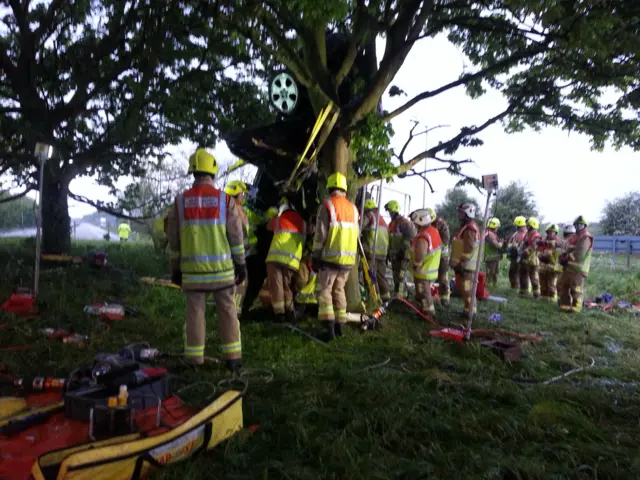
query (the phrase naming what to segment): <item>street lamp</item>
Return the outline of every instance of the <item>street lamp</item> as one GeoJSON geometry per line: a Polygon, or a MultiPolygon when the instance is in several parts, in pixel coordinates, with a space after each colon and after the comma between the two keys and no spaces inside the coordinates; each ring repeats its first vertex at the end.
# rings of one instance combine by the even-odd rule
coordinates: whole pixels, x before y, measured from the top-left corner
{"type": "Polygon", "coordinates": [[[38,205],[36,223],[36,248],[35,257],[34,284],[33,295],[37,299],[39,284],[41,245],[42,211],[43,183],[45,162],[53,156],[53,147],[47,144],[38,142],[35,146],[34,156],[38,159],[40,172],[39,173],[39,190],[38,205]]]}

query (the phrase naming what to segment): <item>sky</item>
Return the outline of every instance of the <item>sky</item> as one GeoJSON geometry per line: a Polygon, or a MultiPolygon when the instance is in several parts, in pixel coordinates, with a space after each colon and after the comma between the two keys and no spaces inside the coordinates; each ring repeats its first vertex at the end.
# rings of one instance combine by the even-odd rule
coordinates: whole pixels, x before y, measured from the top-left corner
{"type": "MultiPolygon", "coordinates": [[[[498,122],[478,135],[485,143],[480,147],[461,149],[451,158],[460,159],[471,158],[475,163],[465,165],[463,171],[468,175],[479,177],[484,174],[497,174],[501,185],[514,181],[522,181],[534,195],[541,213],[547,221],[567,222],[579,215],[586,215],[591,222],[599,219],[605,203],[637,188],[637,180],[640,167],[637,163],[639,155],[630,149],[615,150],[610,146],[601,153],[591,151],[588,137],[551,128],[539,132],[527,131],[507,136],[498,122]]],[[[424,150],[425,145],[432,146],[457,134],[461,127],[481,124],[505,108],[506,102],[498,92],[490,92],[475,100],[467,97],[463,88],[459,87],[419,103],[392,121],[395,132],[391,145],[398,150],[404,145],[414,119],[427,127],[450,125],[414,139],[406,154],[407,159],[424,150]]],[[[391,111],[422,91],[435,89],[457,79],[463,71],[472,72],[474,68],[457,48],[449,43],[444,36],[422,40],[413,48],[392,84],[398,86],[407,93],[407,97],[383,97],[384,109],[391,111]]],[[[447,189],[452,188],[458,179],[443,172],[435,172],[429,176],[435,192],[426,191],[426,205],[432,207],[441,202],[447,189]]],[[[419,178],[405,178],[384,186],[388,188],[410,193],[412,210],[423,205],[423,181],[419,178]]],[[[111,200],[105,187],[98,186],[89,178],[79,178],[71,182],[71,191],[94,199],[111,200]]],[[[95,211],[92,207],[70,200],[70,214],[74,219],[95,211]]],[[[220,162],[236,161],[225,144],[217,144],[212,152],[220,162]]],[[[382,203],[395,198],[403,203],[403,195],[383,189],[382,203]]],[[[473,187],[466,188],[483,206],[485,202],[473,187]]],[[[437,166],[437,161],[430,158],[427,162],[428,169],[437,166]]],[[[121,179],[117,186],[123,186],[131,180],[121,179]]]]}

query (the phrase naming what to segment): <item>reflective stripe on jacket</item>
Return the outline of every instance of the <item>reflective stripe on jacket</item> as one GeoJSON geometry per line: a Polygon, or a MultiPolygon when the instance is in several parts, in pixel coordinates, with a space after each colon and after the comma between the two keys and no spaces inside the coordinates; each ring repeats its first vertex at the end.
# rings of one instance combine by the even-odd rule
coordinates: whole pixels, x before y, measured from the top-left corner
{"type": "Polygon", "coordinates": [[[569,246],[568,252],[569,256],[568,263],[566,267],[567,271],[579,272],[586,276],[589,272],[593,246],[594,241],[592,236],[586,230],[575,235],[568,240],[569,246]],[[587,239],[586,251],[582,252],[586,249],[582,245],[578,248],[580,242],[582,242],[587,239]]]}
{"type": "Polygon", "coordinates": [[[454,236],[452,241],[451,260],[451,266],[454,267],[462,263],[466,271],[474,271],[478,257],[480,233],[477,224],[473,221],[463,224],[454,236]],[[465,242],[462,235],[468,236],[471,233],[473,241],[465,242]]]}
{"type": "Polygon", "coordinates": [[[412,272],[415,280],[430,280],[432,281],[437,279],[441,256],[441,239],[439,233],[436,228],[432,226],[422,227],[412,242],[412,272]],[[424,239],[428,244],[427,253],[419,266],[416,266],[417,261],[415,251],[419,240],[424,239]]]}
{"type": "Polygon", "coordinates": [[[359,218],[357,208],[345,197],[333,195],[322,203],[329,213],[329,227],[327,237],[323,245],[318,245],[314,244],[314,251],[321,249],[321,260],[328,263],[345,266],[351,266],[355,264],[358,246],[359,228],[358,222],[359,218]]]}
{"type": "Polygon", "coordinates": [[[270,263],[278,263],[286,266],[296,271],[299,269],[305,239],[306,225],[299,213],[292,209],[285,211],[275,219],[274,228],[274,233],[269,252],[265,262],[270,263]]]}
{"type": "Polygon", "coordinates": [[[375,242],[376,258],[385,258],[387,254],[389,246],[389,237],[388,226],[382,215],[379,214],[377,208],[365,214],[373,220],[363,227],[362,237],[363,249],[368,256],[372,256],[373,249],[375,242]],[[378,219],[377,238],[376,240],[376,223],[375,221],[376,215],[378,219]]]}

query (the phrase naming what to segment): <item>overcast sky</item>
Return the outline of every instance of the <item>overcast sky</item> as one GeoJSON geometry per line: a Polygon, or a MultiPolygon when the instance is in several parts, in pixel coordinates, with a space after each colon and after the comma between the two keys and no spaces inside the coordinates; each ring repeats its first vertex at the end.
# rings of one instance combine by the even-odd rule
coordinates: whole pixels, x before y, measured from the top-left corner
{"type": "MultiPolygon", "coordinates": [[[[501,125],[497,124],[479,134],[485,145],[474,148],[460,149],[454,158],[461,159],[472,158],[475,163],[464,166],[465,173],[478,177],[483,174],[498,173],[500,185],[519,180],[525,183],[534,194],[541,212],[547,221],[562,222],[570,220],[581,214],[592,220],[598,219],[606,202],[636,188],[640,169],[637,163],[637,155],[630,148],[617,151],[610,147],[602,153],[590,151],[588,137],[549,128],[539,133],[530,131],[511,135],[503,133],[501,125]]],[[[505,108],[506,103],[500,94],[491,91],[477,101],[467,97],[463,88],[458,88],[418,104],[392,121],[396,133],[392,145],[398,149],[405,143],[414,118],[426,126],[446,124],[452,127],[431,131],[426,141],[431,146],[456,134],[462,126],[479,125],[505,108]]],[[[383,99],[385,109],[392,110],[420,92],[434,89],[457,79],[465,67],[465,56],[443,36],[419,42],[412,50],[393,83],[405,91],[407,96],[383,99]]],[[[442,200],[447,189],[454,186],[457,179],[445,173],[438,172],[431,175],[430,179],[435,191],[426,195],[427,205],[433,206],[442,200]]],[[[422,207],[423,180],[417,178],[405,178],[387,186],[411,194],[411,207],[422,207]]],[[[74,193],[104,200],[109,199],[107,189],[96,185],[87,177],[72,181],[71,189],[74,193]]],[[[70,200],[70,216],[77,218],[92,212],[92,207],[70,200]]],[[[420,153],[425,147],[425,136],[414,140],[407,152],[407,157],[420,153]]],[[[225,145],[217,145],[214,152],[221,162],[235,160],[225,145]]],[[[400,195],[389,192],[383,195],[383,203],[393,198],[401,200],[400,195]]],[[[436,166],[436,160],[428,160],[428,167],[436,166]]],[[[471,187],[466,187],[479,199],[479,194],[471,187]]],[[[466,71],[474,70],[467,60],[466,71]]]]}

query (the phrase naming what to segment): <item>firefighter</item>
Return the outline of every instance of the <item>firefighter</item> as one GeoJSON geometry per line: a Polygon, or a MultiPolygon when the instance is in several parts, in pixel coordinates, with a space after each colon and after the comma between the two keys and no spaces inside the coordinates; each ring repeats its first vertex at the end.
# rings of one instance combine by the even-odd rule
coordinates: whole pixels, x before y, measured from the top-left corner
{"type": "MultiPolygon", "coordinates": [[[[225,189],[225,193],[234,199],[242,222],[243,230],[243,241],[245,252],[245,258],[250,254],[249,224],[248,217],[243,205],[245,197],[248,190],[246,184],[241,181],[235,180],[227,183],[225,189]]],[[[237,313],[239,318],[242,314],[242,309],[244,297],[245,296],[249,279],[247,277],[240,285],[236,285],[235,298],[237,313]]]]}
{"type": "Polygon", "coordinates": [[[431,285],[437,280],[441,254],[441,241],[440,236],[437,230],[433,225],[433,221],[428,209],[420,209],[411,213],[410,217],[413,222],[419,229],[417,234],[411,244],[411,263],[416,291],[416,300],[422,313],[435,317],[435,310],[431,293],[431,285]]]}
{"type": "Polygon", "coordinates": [[[386,275],[387,268],[386,264],[389,245],[389,235],[387,223],[379,212],[377,206],[373,200],[367,200],[364,205],[364,217],[362,231],[362,243],[367,261],[371,268],[375,270],[376,280],[382,301],[386,301],[390,299],[390,291],[386,275]],[[375,245],[375,268],[373,264],[374,252],[375,245]],[[376,235],[376,222],[377,224],[377,238],[376,235]]]}
{"type": "Polygon", "coordinates": [[[538,219],[534,217],[527,218],[527,233],[521,247],[519,275],[519,279],[520,287],[519,292],[521,296],[526,296],[529,292],[529,286],[531,283],[533,298],[540,299],[539,265],[538,252],[538,243],[542,236],[538,233],[539,223],[538,219]]]}
{"type": "Polygon", "coordinates": [[[318,305],[318,319],[325,324],[326,331],[326,341],[342,335],[342,326],[347,320],[345,286],[351,271],[356,262],[359,231],[359,215],[356,207],[346,198],[347,184],[346,176],[337,172],[329,176],[327,183],[327,189],[331,196],[321,204],[318,210],[312,254],[312,268],[318,275],[319,288],[318,305]]]}
{"type": "Polygon", "coordinates": [[[131,228],[128,222],[122,222],[119,224],[118,229],[118,233],[120,242],[127,242],[131,233],[131,228]]]}
{"type": "MultiPolygon", "coordinates": [[[[464,304],[464,311],[463,315],[467,316],[470,312],[473,284],[473,279],[477,261],[478,255],[480,236],[480,231],[474,219],[475,213],[474,205],[464,202],[457,207],[458,218],[461,222],[461,226],[454,236],[452,241],[451,266],[456,275],[455,279],[457,291],[461,294],[464,304]]],[[[474,315],[476,312],[476,308],[474,303],[474,315]]]]}
{"type": "Polygon", "coordinates": [[[511,289],[519,289],[520,283],[520,256],[519,254],[522,244],[527,233],[526,218],[523,216],[517,216],[512,223],[517,227],[517,229],[508,240],[508,250],[507,250],[510,261],[509,271],[508,273],[511,289]]]}
{"type": "Polygon", "coordinates": [[[293,301],[292,281],[294,274],[299,270],[306,233],[306,225],[302,217],[291,204],[287,198],[283,197],[280,204],[279,213],[273,222],[273,230],[274,234],[266,260],[267,268],[267,278],[273,311],[278,322],[295,322],[295,317],[293,301]]]}
{"type": "Polygon", "coordinates": [[[316,293],[317,287],[317,275],[313,270],[311,264],[311,248],[305,248],[300,267],[293,280],[294,298],[295,302],[300,308],[301,316],[310,306],[317,306],[317,297],[316,293]]]}
{"type": "Polygon", "coordinates": [[[388,228],[389,236],[389,247],[387,256],[387,260],[391,265],[393,274],[394,288],[394,295],[404,295],[406,271],[410,260],[411,242],[416,234],[416,230],[412,222],[400,214],[400,206],[397,201],[393,200],[384,205],[385,210],[389,213],[391,220],[388,228]]]}
{"type": "Polygon", "coordinates": [[[593,238],[587,229],[588,223],[582,215],[575,219],[573,226],[575,227],[576,233],[569,238],[567,252],[560,255],[560,264],[564,267],[558,283],[560,310],[567,312],[581,312],[583,303],[583,294],[584,280],[588,276],[593,246],[593,238]]]}
{"type": "Polygon", "coordinates": [[[149,226],[150,227],[152,239],[156,253],[160,253],[164,252],[167,247],[168,243],[168,238],[166,234],[166,229],[167,217],[169,209],[168,208],[165,212],[157,216],[149,226]]]}
{"type": "Polygon", "coordinates": [[[189,173],[193,174],[195,179],[193,187],[177,196],[174,206],[169,213],[167,231],[171,253],[172,282],[181,286],[186,295],[187,311],[185,339],[185,361],[197,365],[204,363],[205,335],[205,301],[208,293],[213,292],[216,307],[222,351],[228,370],[235,371],[241,368],[241,344],[240,331],[234,299],[234,286],[243,282],[247,276],[244,253],[242,222],[237,206],[233,199],[215,187],[213,181],[219,169],[215,157],[203,149],[198,149],[189,159],[189,173]]]}
{"type": "Polygon", "coordinates": [[[484,256],[487,272],[487,283],[496,287],[498,279],[499,265],[502,256],[503,243],[499,239],[497,235],[497,231],[500,227],[500,223],[499,219],[494,217],[488,220],[487,229],[485,236],[485,252],[484,256]]]}
{"type": "Polygon", "coordinates": [[[437,230],[440,236],[442,246],[440,263],[438,275],[438,297],[439,295],[441,305],[446,307],[449,305],[450,297],[450,287],[448,278],[449,262],[449,257],[450,253],[449,249],[450,239],[450,232],[448,224],[443,218],[436,217],[436,213],[432,208],[427,208],[433,220],[433,225],[437,230]]]}
{"type": "Polygon", "coordinates": [[[563,226],[563,237],[565,249],[568,245],[568,240],[576,234],[576,230],[574,225],[572,224],[568,224],[563,226]]]}
{"type": "Polygon", "coordinates": [[[559,229],[558,225],[554,224],[549,224],[546,229],[546,238],[539,242],[539,252],[538,257],[540,261],[539,274],[541,294],[541,299],[553,302],[557,302],[557,281],[560,273],[563,267],[559,264],[559,258],[564,248],[564,241],[558,237],[559,229]]]}

